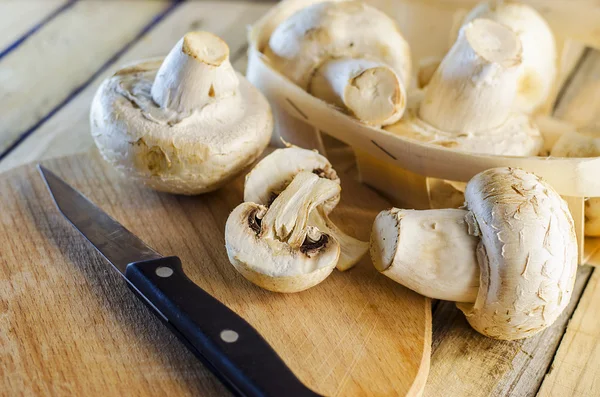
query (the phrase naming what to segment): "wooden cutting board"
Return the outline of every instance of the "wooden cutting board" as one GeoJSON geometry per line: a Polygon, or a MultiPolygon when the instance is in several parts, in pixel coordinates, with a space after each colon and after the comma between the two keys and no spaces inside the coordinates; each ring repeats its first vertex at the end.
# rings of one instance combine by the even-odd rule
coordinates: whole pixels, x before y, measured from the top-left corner
{"type": "MultiPolygon", "coordinates": [[[[356,268],[344,273],[335,271],[321,284],[305,292],[287,295],[265,291],[248,282],[229,264],[224,246],[224,227],[228,214],[242,199],[242,178],[217,192],[195,197],[180,197],[158,193],[126,181],[105,165],[95,151],[86,154],[43,162],[50,168],[162,254],[179,255],[190,278],[252,324],[268,341],[303,382],[319,393],[330,396],[387,395],[419,395],[423,390],[429,369],[431,338],[430,301],[377,274],[367,255],[356,268]]],[[[116,273],[57,211],[34,165],[29,165],[0,175],[0,394],[91,396],[135,395],[222,396],[227,391],[134,296],[116,273]]],[[[342,203],[335,209],[333,217],[343,230],[364,240],[368,240],[372,219],[389,204],[367,188],[342,176],[342,203]]]]}

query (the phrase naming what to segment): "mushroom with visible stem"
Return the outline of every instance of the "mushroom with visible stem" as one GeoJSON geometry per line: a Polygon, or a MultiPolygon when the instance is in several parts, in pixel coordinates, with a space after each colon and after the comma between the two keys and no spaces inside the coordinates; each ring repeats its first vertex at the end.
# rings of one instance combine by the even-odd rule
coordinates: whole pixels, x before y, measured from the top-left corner
{"type": "MultiPolygon", "coordinates": [[[[317,152],[292,146],[282,149],[277,149],[259,162],[246,177],[244,189],[244,201],[265,205],[268,205],[284,191],[297,174],[301,172],[311,172],[320,177],[331,181],[339,185],[340,181],[337,174],[328,160],[317,152]]],[[[336,266],[338,270],[344,271],[354,266],[368,251],[368,243],[356,239],[344,233],[329,219],[328,214],[333,210],[340,200],[340,194],[338,193],[315,208],[310,214],[308,224],[335,238],[340,245],[341,251],[339,259],[336,266]]]]}
{"type": "Polygon", "coordinates": [[[90,117],[92,134],[102,156],[122,173],[157,190],[182,194],[196,194],[214,190],[223,185],[258,157],[267,146],[272,132],[273,120],[269,105],[263,95],[242,76],[234,71],[229,61],[229,48],[223,40],[209,32],[192,32],[186,34],[175,46],[164,60],[139,61],[121,69],[102,83],[93,100],[90,117]]]}
{"type": "Polygon", "coordinates": [[[521,45],[517,36],[508,28],[496,22],[485,19],[477,19],[462,28],[456,41],[434,74],[417,109],[411,110],[396,124],[385,127],[388,131],[413,139],[452,148],[476,153],[514,155],[518,156],[537,155],[543,143],[540,133],[527,115],[513,112],[521,61],[521,45]]]}
{"type": "Polygon", "coordinates": [[[298,292],[309,288],[323,281],[331,272],[337,263],[341,247],[335,238],[314,226],[309,225],[310,214],[323,203],[336,197],[340,192],[340,184],[310,172],[300,172],[268,207],[257,203],[245,202],[234,209],[227,220],[225,230],[225,241],[229,260],[244,277],[260,287],[277,292],[298,292]]]}
{"type": "MultiPolygon", "coordinates": [[[[522,59],[522,64],[517,83],[517,95],[514,104],[515,108],[527,113],[532,112],[544,104],[551,93],[554,85],[557,73],[557,51],[554,36],[551,29],[543,17],[531,6],[513,1],[500,1],[493,0],[482,2],[471,10],[462,21],[462,26],[478,18],[484,18],[496,21],[508,27],[516,33],[520,40],[523,48],[522,59]]],[[[451,37],[457,37],[456,31],[451,37]]]]}
{"type": "Polygon", "coordinates": [[[431,298],[456,301],[474,330],[492,338],[512,340],[531,336],[552,324],[568,304],[573,288],[577,265],[577,246],[573,220],[566,203],[551,186],[533,174],[518,169],[494,168],[473,176],[466,188],[466,209],[418,210],[393,209],[381,212],[375,220],[372,231],[370,252],[375,267],[385,275],[415,291],[431,298]]]}
{"type": "MultiPolygon", "coordinates": [[[[596,157],[600,156],[600,132],[584,131],[578,131],[572,130],[561,135],[552,149],[550,155],[554,157],[573,157],[575,158],[596,157]]],[[[585,214],[584,235],[589,236],[596,237],[600,236],[600,198],[596,197],[590,197],[585,200],[585,214]]]]}
{"type": "Polygon", "coordinates": [[[311,5],[298,11],[281,23],[272,33],[265,54],[273,67],[303,89],[315,96],[346,111],[364,123],[377,126],[390,124],[400,119],[406,106],[406,94],[405,85],[410,77],[411,60],[409,47],[392,19],[377,9],[358,1],[333,2],[329,1],[311,5]]]}

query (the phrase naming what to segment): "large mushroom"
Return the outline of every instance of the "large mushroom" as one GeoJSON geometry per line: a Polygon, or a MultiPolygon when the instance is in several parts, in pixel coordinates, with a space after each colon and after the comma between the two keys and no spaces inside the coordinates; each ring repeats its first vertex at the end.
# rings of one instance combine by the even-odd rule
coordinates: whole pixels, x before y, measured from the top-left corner
{"type": "Polygon", "coordinates": [[[371,239],[371,256],[375,267],[385,275],[415,291],[431,298],[455,301],[475,330],[492,338],[511,340],[531,336],[552,324],[568,304],[573,288],[577,265],[577,246],[573,221],[566,203],[551,186],[533,174],[518,169],[494,168],[476,175],[468,184],[466,190],[466,209],[416,210],[393,209],[381,212],[374,222],[371,239]]]}
{"type": "Polygon", "coordinates": [[[410,77],[411,60],[409,47],[392,19],[377,9],[358,1],[333,2],[329,1],[311,5],[296,12],[279,25],[272,33],[265,54],[273,67],[307,92],[347,112],[366,124],[381,126],[393,123],[401,117],[406,105],[405,85],[410,77]]]}
{"type": "MultiPolygon", "coordinates": [[[[508,27],[516,33],[522,44],[522,65],[517,84],[517,94],[514,107],[524,112],[531,113],[545,103],[554,86],[557,72],[557,51],[554,37],[551,29],[543,17],[531,6],[513,1],[502,1],[488,0],[477,5],[463,19],[461,25],[467,24],[478,18],[484,18],[496,21],[508,27]]],[[[456,37],[458,33],[454,33],[452,37],[456,37]]]]}
{"type": "Polygon", "coordinates": [[[487,19],[477,19],[462,27],[455,43],[435,72],[425,91],[420,105],[410,111],[398,122],[384,128],[390,132],[413,139],[459,150],[477,153],[520,156],[537,155],[544,144],[539,131],[527,115],[513,111],[522,57],[521,43],[515,33],[503,25],[487,19]]]}
{"type": "MultiPolygon", "coordinates": [[[[573,130],[565,133],[559,138],[553,147],[550,155],[554,157],[577,157],[581,158],[590,157],[596,157],[600,156],[600,133],[591,131],[579,131],[573,130]]],[[[600,236],[600,198],[596,197],[592,197],[585,200],[585,214],[584,235],[589,236],[596,237],[600,236]]]]}
{"type": "Polygon", "coordinates": [[[265,97],[242,76],[234,71],[229,61],[229,48],[223,40],[209,32],[192,32],[186,34],[175,46],[164,60],[139,61],[125,67],[103,82],[93,100],[90,116],[92,135],[103,157],[125,175],[158,190],[182,194],[197,194],[213,190],[224,184],[257,158],[268,144],[273,126],[272,114],[265,97]]]}
{"type": "Polygon", "coordinates": [[[244,277],[260,287],[277,292],[298,292],[309,288],[323,281],[331,272],[337,263],[340,252],[340,246],[336,239],[316,227],[309,225],[310,214],[320,205],[335,198],[340,192],[340,184],[310,172],[299,172],[293,180],[274,200],[268,207],[257,203],[245,202],[234,209],[226,222],[225,239],[229,260],[244,277]]]}
{"type": "MultiPolygon", "coordinates": [[[[282,149],[277,149],[259,162],[246,177],[244,189],[244,201],[251,202],[267,206],[284,191],[297,174],[301,172],[310,172],[320,177],[331,181],[339,185],[340,180],[329,161],[317,152],[293,146],[282,149]]],[[[329,218],[328,214],[333,210],[340,200],[340,192],[314,208],[309,217],[308,224],[335,238],[340,244],[341,252],[336,266],[338,270],[344,271],[354,266],[368,251],[368,243],[361,241],[346,234],[337,227],[329,218]]]]}

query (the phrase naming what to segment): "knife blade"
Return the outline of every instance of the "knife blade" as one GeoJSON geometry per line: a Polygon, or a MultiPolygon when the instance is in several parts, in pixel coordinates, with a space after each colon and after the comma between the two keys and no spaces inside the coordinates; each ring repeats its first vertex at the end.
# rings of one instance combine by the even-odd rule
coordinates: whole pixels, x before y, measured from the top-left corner
{"type": "Polygon", "coordinates": [[[234,394],[242,396],[318,396],[298,379],[261,335],[246,321],[194,283],[185,275],[179,258],[175,256],[163,257],[55,174],[43,166],[37,166],[58,209],[65,217],[125,279],[132,290],[171,330],[234,394]]]}

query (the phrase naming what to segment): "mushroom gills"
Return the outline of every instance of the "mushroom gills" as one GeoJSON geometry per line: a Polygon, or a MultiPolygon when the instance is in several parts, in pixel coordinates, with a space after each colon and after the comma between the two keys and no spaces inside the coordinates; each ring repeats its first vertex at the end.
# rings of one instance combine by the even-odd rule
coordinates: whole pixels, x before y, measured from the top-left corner
{"type": "Polygon", "coordinates": [[[331,272],[337,263],[340,253],[340,245],[334,237],[308,223],[311,212],[325,201],[339,193],[340,188],[338,184],[308,172],[300,172],[268,208],[260,204],[247,202],[240,204],[228,218],[226,226],[226,247],[230,261],[242,275],[250,281],[264,288],[278,292],[298,292],[314,286],[324,280],[331,272]]]}

